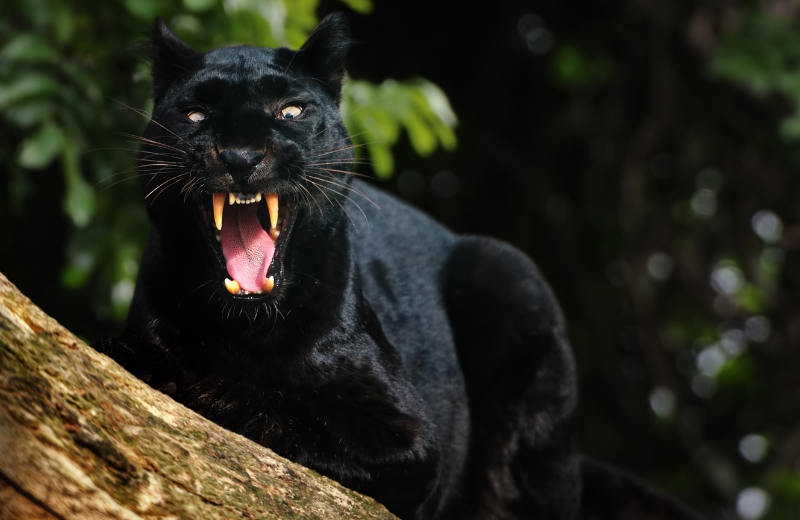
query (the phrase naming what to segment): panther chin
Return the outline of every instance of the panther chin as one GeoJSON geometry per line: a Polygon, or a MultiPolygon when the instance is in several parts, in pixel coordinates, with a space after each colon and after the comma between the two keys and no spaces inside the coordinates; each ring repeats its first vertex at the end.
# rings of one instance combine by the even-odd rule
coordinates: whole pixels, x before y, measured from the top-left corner
{"type": "Polygon", "coordinates": [[[220,266],[220,282],[233,298],[243,301],[260,301],[272,297],[276,287],[280,286],[283,276],[283,259],[291,232],[293,217],[292,205],[275,193],[228,193],[207,194],[208,202],[200,204],[201,225],[209,237],[209,241],[220,266]]]}

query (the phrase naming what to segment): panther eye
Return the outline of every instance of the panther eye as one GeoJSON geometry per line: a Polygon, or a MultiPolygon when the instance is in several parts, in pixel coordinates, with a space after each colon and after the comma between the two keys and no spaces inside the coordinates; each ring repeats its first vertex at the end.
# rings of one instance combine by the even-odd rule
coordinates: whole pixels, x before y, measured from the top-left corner
{"type": "Polygon", "coordinates": [[[186,115],[191,121],[195,122],[199,122],[205,119],[206,118],[206,114],[200,111],[193,111],[186,115]]]}
{"type": "Polygon", "coordinates": [[[297,106],[290,106],[281,110],[278,117],[281,119],[291,119],[298,116],[302,113],[302,108],[297,106]]]}

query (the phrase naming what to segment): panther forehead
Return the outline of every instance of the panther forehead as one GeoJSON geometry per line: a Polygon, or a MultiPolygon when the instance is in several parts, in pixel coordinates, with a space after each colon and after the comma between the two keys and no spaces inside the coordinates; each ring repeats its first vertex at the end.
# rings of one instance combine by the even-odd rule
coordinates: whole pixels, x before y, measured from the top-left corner
{"type": "Polygon", "coordinates": [[[293,63],[292,58],[295,52],[288,49],[275,49],[256,47],[241,46],[218,49],[204,54],[196,71],[187,81],[172,92],[173,96],[167,96],[173,101],[184,98],[208,98],[207,101],[222,101],[235,102],[245,105],[253,101],[262,101],[266,98],[276,98],[289,96],[297,98],[314,97],[312,93],[317,85],[310,81],[307,76],[296,77],[289,73],[288,68],[301,68],[301,63],[293,63]]]}
{"type": "Polygon", "coordinates": [[[295,52],[288,49],[246,46],[234,46],[215,49],[203,54],[203,67],[238,74],[252,74],[261,75],[269,73],[285,74],[292,61],[295,52]]]}

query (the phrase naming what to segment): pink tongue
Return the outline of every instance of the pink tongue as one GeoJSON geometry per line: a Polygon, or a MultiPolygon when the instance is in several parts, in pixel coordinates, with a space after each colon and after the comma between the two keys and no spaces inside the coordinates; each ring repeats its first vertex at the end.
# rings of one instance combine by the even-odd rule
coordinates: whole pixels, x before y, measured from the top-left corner
{"type": "Polygon", "coordinates": [[[266,231],[262,228],[257,216],[258,203],[246,204],[226,205],[224,209],[223,222],[221,233],[221,243],[228,273],[240,286],[244,290],[252,292],[262,289],[266,277],[266,273],[274,254],[275,248],[274,243],[266,231]]]}

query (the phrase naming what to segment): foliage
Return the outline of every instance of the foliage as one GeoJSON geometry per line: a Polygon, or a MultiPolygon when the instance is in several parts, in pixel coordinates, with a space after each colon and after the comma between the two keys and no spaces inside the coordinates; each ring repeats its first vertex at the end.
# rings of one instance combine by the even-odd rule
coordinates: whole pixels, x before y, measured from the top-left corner
{"type": "Polygon", "coordinates": [[[456,147],[456,138],[453,130],[456,120],[445,95],[434,83],[421,79],[402,83],[390,79],[376,86],[365,81],[351,81],[347,83],[342,102],[342,113],[355,143],[368,149],[375,174],[384,179],[390,176],[394,169],[392,150],[400,135],[401,129],[405,128],[415,152],[421,156],[429,156],[439,145],[450,151],[456,147]]]}
{"type": "Polygon", "coordinates": [[[723,38],[710,65],[710,74],[744,86],[760,97],[779,95],[786,99],[792,106],[794,112],[783,122],[782,131],[784,136],[795,140],[800,139],[800,70],[797,65],[800,61],[800,33],[794,20],[762,10],[750,9],[740,13],[739,26],[723,38]]]}
{"type": "MultiPolygon", "coordinates": [[[[156,15],[162,16],[179,36],[199,50],[233,44],[299,47],[317,24],[317,0],[189,0],[165,2],[151,0],[85,1],[74,3],[57,0],[36,0],[4,4],[0,24],[0,63],[0,118],[14,129],[11,139],[0,142],[0,160],[8,169],[7,203],[14,211],[12,219],[30,218],[34,176],[60,177],[64,187],[62,206],[72,225],[60,282],[67,288],[81,288],[94,279],[96,311],[99,318],[122,319],[126,315],[148,227],[134,168],[135,141],[130,136],[140,134],[150,110],[148,67],[136,54],[135,45],[156,15]]],[[[392,147],[404,128],[419,154],[429,154],[439,145],[452,149],[456,143],[453,130],[456,120],[443,93],[434,84],[421,79],[401,82],[388,80],[379,85],[353,79],[344,90],[343,115],[357,142],[367,147],[375,172],[385,178],[393,172],[392,147]]],[[[356,12],[367,13],[373,8],[370,0],[341,0],[356,12]]]]}
{"type": "MultiPolygon", "coordinates": [[[[800,367],[800,159],[797,144],[800,137],[800,3],[795,0],[599,2],[548,0],[469,9],[454,2],[349,0],[347,5],[369,16],[350,15],[362,44],[351,57],[350,68],[371,78],[350,80],[341,111],[362,155],[383,184],[455,230],[506,239],[535,259],[562,304],[580,371],[582,450],[627,469],[674,493],[712,518],[796,518],[800,501],[800,403],[796,373],[800,367]],[[454,120],[448,98],[459,117],[459,149],[452,155],[454,120]],[[424,80],[387,81],[421,74],[437,83],[448,96],[424,80]],[[436,189],[436,180],[449,179],[448,190],[436,189]],[[399,175],[386,180],[396,162],[399,175]]],[[[0,5],[0,178],[6,205],[0,208],[0,224],[14,233],[44,211],[42,179],[49,178],[70,221],[53,232],[70,233],[64,256],[37,243],[76,294],[94,290],[98,316],[123,315],[148,227],[133,172],[132,152],[93,149],[136,148],[112,131],[139,134],[146,120],[124,105],[148,109],[148,71],[131,50],[157,7],[177,33],[198,49],[232,43],[298,45],[315,23],[316,1],[196,0],[168,3],[79,0],[66,7],[53,0],[31,0],[0,5]]],[[[9,234],[0,235],[0,271],[12,262],[5,248],[9,234]]],[[[63,320],[73,302],[46,309],[63,320]]]]}

